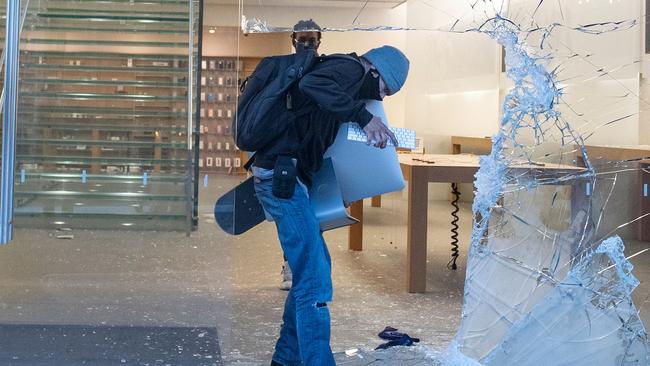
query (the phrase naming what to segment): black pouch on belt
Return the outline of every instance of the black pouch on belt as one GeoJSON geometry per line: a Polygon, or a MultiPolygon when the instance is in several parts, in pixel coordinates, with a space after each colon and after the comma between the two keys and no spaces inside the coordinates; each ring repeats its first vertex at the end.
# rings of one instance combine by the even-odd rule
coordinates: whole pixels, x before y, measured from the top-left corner
{"type": "Polygon", "coordinates": [[[272,181],[272,191],[273,195],[279,198],[287,199],[292,197],[294,193],[296,182],[296,160],[290,157],[284,156],[278,156],[274,168],[274,173],[272,181]]]}

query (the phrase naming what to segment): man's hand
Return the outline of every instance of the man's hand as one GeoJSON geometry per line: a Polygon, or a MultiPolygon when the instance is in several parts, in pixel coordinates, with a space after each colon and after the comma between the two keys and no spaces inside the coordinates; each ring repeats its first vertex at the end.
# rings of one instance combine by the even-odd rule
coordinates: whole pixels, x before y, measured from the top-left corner
{"type": "Polygon", "coordinates": [[[385,148],[387,145],[388,139],[390,138],[396,148],[398,144],[396,137],[384,124],[378,116],[374,116],[371,120],[363,129],[367,136],[367,144],[370,145],[374,143],[374,147],[385,148]]]}

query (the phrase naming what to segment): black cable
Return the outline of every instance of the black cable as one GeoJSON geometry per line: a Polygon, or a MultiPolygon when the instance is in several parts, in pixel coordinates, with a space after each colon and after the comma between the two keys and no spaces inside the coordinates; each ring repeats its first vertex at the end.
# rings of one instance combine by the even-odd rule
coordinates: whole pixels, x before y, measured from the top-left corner
{"type": "Polygon", "coordinates": [[[451,203],[454,208],[451,214],[453,218],[451,222],[452,226],[451,233],[452,231],[451,240],[451,253],[452,251],[451,260],[448,262],[447,267],[452,270],[456,270],[457,266],[456,261],[459,256],[458,233],[459,226],[458,224],[459,218],[458,214],[459,210],[458,202],[460,197],[460,191],[458,190],[457,183],[452,183],[451,186],[454,197],[453,201],[451,203]]]}

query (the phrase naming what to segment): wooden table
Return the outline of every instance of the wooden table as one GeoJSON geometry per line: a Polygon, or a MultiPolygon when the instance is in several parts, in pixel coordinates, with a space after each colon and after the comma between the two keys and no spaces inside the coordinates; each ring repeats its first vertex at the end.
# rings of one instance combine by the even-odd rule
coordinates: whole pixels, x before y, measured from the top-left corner
{"type": "MultiPolygon", "coordinates": [[[[474,176],[479,168],[479,155],[459,154],[428,154],[424,155],[408,154],[400,154],[399,159],[404,179],[408,181],[407,218],[407,248],[406,273],[407,291],[413,293],[425,292],[426,288],[427,234],[428,210],[428,183],[432,182],[445,183],[457,182],[464,183],[474,182],[474,176]]],[[[574,166],[547,164],[543,166],[522,164],[516,167],[522,171],[551,172],[556,174],[573,173],[582,169],[574,166]]],[[[363,202],[356,202],[352,208],[352,213],[361,214],[360,222],[355,225],[357,230],[361,231],[363,226],[363,202]]],[[[350,250],[362,250],[362,243],[359,237],[350,236],[349,241],[350,250]]]]}
{"type": "MultiPolygon", "coordinates": [[[[463,149],[468,150],[475,154],[490,154],[492,143],[491,137],[465,136],[451,136],[451,154],[461,154],[463,149]]],[[[351,204],[350,209],[350,215],[360,220],[359,224],[349,226],[348,231],[348,246],[350,250],[357,251],[362,251],[363,233],[363,226],[362,222],[363,216],[363,201],[356,201],[351,204]]],[[[371,198],[371,207],[381,207],[381,194],[371,198]]],[[[450,202],[454,200],[454,195],[450,192],[450,202]]],[[[461,182],[449,182],[453,184],[457,184],[461,182]]]]}
{"type": "Polygon", "coordinates": [[[639,227],[639,239],[643,241],[650,241],[650,160],[640,161],[640,182],[642,199],[640,206],[640,216],[647,215],[640,220],[639,227]]]}
{"type": "MultiPolygon", "coordinates": [[[[650,158],[650,145],[617,146],[615,145],[587,145],[585,146],[589,160],[606,159],[610,161],[630,160],[639,159],[650,158]]],[[[580,152],[577,150],[578,146],[576,145],[576,153],[580,160],[581,158],[580,152]]]]}
{"type": "Polygon", "coordinates": [[[451,154],[461,154],[463,151],[463,147],[466,150],[472,150],[470,151],[475,154],[479,153],[488,155],[491,151],[492,143],[491,137],[458,136],[451,136],[451,146],[452,144],[451,154]]]}
{"type": "MultiPolygon", "coordinates": [[[[648,187],[650,178],[648,171],[650,164],[650,160],[640,160],[650,158],[650,145],[614,146],[616,145],[585,145],[587,155],[592,162],[600,160],[615,162],[628,160],[629,161],[639,160],[640,167],[636,186],[634,187],[642,198],[639,207],[639,218],[650,211],[650,198],[644,196],[644,187],[648,187]]],[[[650,241],[650,217],[645,217],[638,221],[637,226],[637,239],[643,241],[650,241]]],[[[579,166],[585,166],[582,156],[576,144],[576,161],[579,166]]]]}
{"type": "MultiPolygon", "coordinates": [[[[492,143],[492,138],[488,136],[484,137],[472,136],[451,136],[451,154],[462,154],[463,152],[467,153],[484,155],[488,155],[491,153],[492,143]]],[[[458,196],[453,192],[461,193],[459,183],[461,182],[453,182],[451,185],[451,190],[449,196],[450,202],[454,201],[458,196]]]]}

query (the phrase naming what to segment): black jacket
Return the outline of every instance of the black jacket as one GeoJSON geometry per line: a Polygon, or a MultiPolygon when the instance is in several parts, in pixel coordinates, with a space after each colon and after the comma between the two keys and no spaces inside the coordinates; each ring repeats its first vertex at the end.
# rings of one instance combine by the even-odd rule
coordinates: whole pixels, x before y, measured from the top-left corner
{"type": "Polygon", "coordinates": [[[365,109],[365,104],[356,97],[362,84],[365,71],[356,54],[336,55],[321,57],[313,67],[290,92],[294,114],[286,133],[272,144],[256,153],[254,165],[272,170],[278,155],[290,156],[298,159],[298,174],[307,184],[311,184],[311,175],[319,169],[322,164],[324,152],[332,145],[341,124],[345,122],[356,122],[363,128],[374,116],[365,109]]]}

